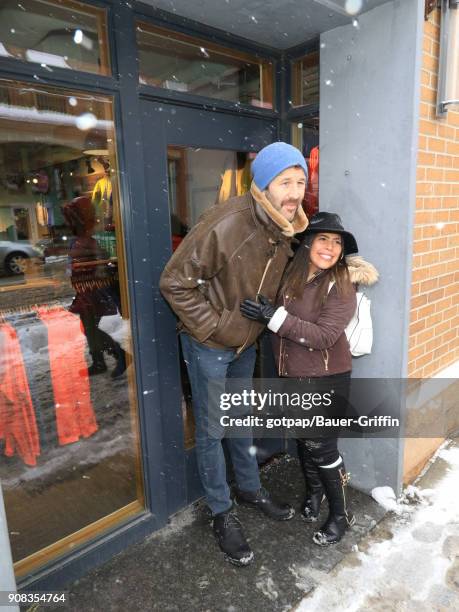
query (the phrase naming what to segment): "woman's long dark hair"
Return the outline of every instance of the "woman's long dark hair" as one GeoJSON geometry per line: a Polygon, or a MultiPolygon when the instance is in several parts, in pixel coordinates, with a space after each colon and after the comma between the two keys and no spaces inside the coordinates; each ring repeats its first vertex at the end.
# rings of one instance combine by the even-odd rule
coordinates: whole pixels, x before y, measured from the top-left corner
{"type": "MultiPolygon", "coordinates": [[[[308,278],[310,262],[310,251],[312,243],[317,234],[309,234],[304,238],[287,268],[283,277],[278,295],[279,299],[285,298],[289,300],[302,298],[305,286],[308,278]]],[[[348,268],[345,258],[341,255],[336,264],[321,275],[320,288],[317,297],[317,304],[323,304],[328,293],[330,281],[334,281],[339,295],[347,294],[351,289],[352,285],[350,280],[348,268]]]]}

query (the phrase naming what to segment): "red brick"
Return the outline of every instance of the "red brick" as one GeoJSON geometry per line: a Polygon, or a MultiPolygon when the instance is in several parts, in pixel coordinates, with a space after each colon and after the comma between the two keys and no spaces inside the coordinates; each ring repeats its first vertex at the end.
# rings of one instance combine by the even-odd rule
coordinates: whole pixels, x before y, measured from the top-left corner
{"type": "Polygon", "coordinates": [[[420,345],[430,340],[434,335],[434,331],[432,327],[428,327],[427,329],[415,335],[414,340],[415,338],[415,346],[420,345]]]}
{"type": "Polygon", "coordinates": [[[435,304],[427,304],[427,305],[413,312],[417,312],[417,320],[424,319],[431,315],[435,314],[435,304]]]}
{"type": "Polygon", "coordinates": [[[449,170],[445,171],[445,180],[451,182],[459,182],[459,170],[449,170]]]}
{"type": "Polygon", "coordinates": [[[409,335],[413,335],[424,330],[426,326],[426,320],[421,320],[411,324],[409,327],[409,335]]]}
{"type": "Polygon", "coordinates": [[[424,267],[429,266],[440,261],[440,252],[435,250],[421,256],[421,266],[424,267]]]}
{"type": "Polygon", "coordinates": [[[411,299],[411,309],[413,310],[421,307],[427,303],[427,296],[428,295],[424,294],[415,297],[411,299]]]}
{"type": "MultiPolygon", "coordinates": [[[[451,155],[439,154],[438,154],[436,158],[436,163],[434,164],[438,167],[443,167],[448,168],[452,167],[453,162],[453,158],[451,155]]],[[[434,165],[432,164],[423,164],[426,165],[434,165]]]]}
{"type": "Polygon", "coordinates": [[[430,195],[434,193],[434,184],[429,182],[418,182],[416,186],[416,193],[418,196],[421,195],[430,195]]]}
{"type": "Polygon", "coordinates": [[[451,297],[446,297],[435,303],[435,308],[437,313],[442,312],[447,309],[451,307],[452,302],[451,301],[451,297]]]}
{"type": "Polygon", "coordinates": [[[433,333],[434,332],[434,328],[439,324],[440,324],[443,319],[443,316],[441,312],[440,313],[436,313],[430,316],[426,319],[426,329],[431,329],[433,333]]]}
{"type": "Polygon", "coordinates": [[[418,155],[418,160],[417,158],[418,165],[425,166],[434,166],[435,164],[435,154],[426,152],[419,152],[418,155]]]}
{"type": "Polygon", "coordinates": [[[434,213],[430,211],[420,211],[415,213],[415,224],[417,225],[421,225],[430,224],[438,221],[436,217],[437,213],[434,213]]]}
{"type": "MultiPolygon", "coordinates": [[[[425,119],[421,119],[419,123],[419,133],[434,136],[438,135],[437,134],[437,126],[435,122],[426,120],[425,119]]],[[[426,74],[426,72],[422,70],[422,74],[426,74]]],[[[428,75],[428,80],[430,83],[430,78],[428,75]]]]}
{"type": "Polygon", "coordinates": [[[444,138],[455,139],[455,129],[451,126],[441,123],[437,126],[437,134],[439,137],[444,138]]]}
{"type": "Polygon", "coordinates": [[[426,179],[430,181],[439,181],[444,180],[445,172],[446,171],[440,168],[427,168],[426,171],[426,179]]]}
{"type": "MultiPolygon", "coordinates": [[[[448,244],[448,239],[445,235],[445,237],[435,238],[430,241],[432,250],[440,249],[445,248],[448,244]]],[[[422,241],[425,242],[430,242],[428,241],[422,241]]]]}
{"type": "MultiPolygon", "coordinates": [[[[445,321],[451,319],[453,319],[457,314],[457,306],[453,306],[453,307],[443,311],[443,318],[445,321]]],[[[448,338],[448,340],[452,339],[452,337],[456,337],[457,331],[458,330],[454,329],[447,333],[453,333],[453,336],[448,338]]]]}
{"type": "Polygon", "coordinates": [[[452,185],[448,183],[440,183],[438,182],[434,184],[434,193],[437,195],[447,196],[448,195],[452,192],[452,185]]]}
{"type": "Polygon", "coordinates": [[[424,210],[429,209],[440,209],[442,204],[442,198],[432,197],[426,197],[424,198],[423,199],[423,208],[424,210]]]}
{"type": "MultiPolygon", "coordinates": [[[[438,59],[432,56],[425,53],[423,53],[422,60],[422,66],[424,69],[436,72],[438,71],[438,59]]],[[[421,100],[425,101],[429,101],[429,99],[425,100],[422,96],[421,100]]]]}
{"type": "Polygon", "coordinates": [[[454,273],[450,273],[452,274],[446,274],[438,278],[438,286],[441,287],[445,287],[453,283],[454,283],[454,273]]]}
{"type": "Polygon", "coordinates": [[[431,278],[429,279],[424,281],[420,283],[420,293],[430,292],[431,291],[437,287],[439,283],[438,278],[431,278]]]}
{"type": "MultiPolygon", "coordinates": [[[[447,145],[450,144],[443,140],[437,138],[431,137],[429,138],[428,139],[428,150],[437,152],[442,153],[448,148],[447,145]]],[[[447,152],[452,154],[454,154],[450,151],[447,152]]]]}
{"type": "MultiPolygon", "coordinates": [[[[425,253],[430,251],[431,247],[431,242],[433,241],[427,240],[421,240],[419,241],[415,241],[413,244],[413,252],[416,254],[425,253]]],[[[445,242],[444,246],[446,247],[446,241],[447,241],[446,237],[443,239],[445,242]]]]}
{"type": "Polygon", "coordinates": [[[416,360],[416,368],[420,368],[430,363],[432,359],[432,355],[430,354],[426,354],[416,360]]]}
{"type": "Polygon", "coordinates": [[[455,248],[449,248],[451,249],[446,249],[438,252],[439,256],[439,261],[445,262],[452,261],[456,259],[456,252],[455,248]]]}
{"type": "Polygon", "coordinates": [[[429,303],[442,299],[444,296],[445,291],[444,288],[442,288],[431,292],[428,296],[428,303],[429,303]]]}
{"type": "MultiPolygon", "coordinates": [[[[459,142],[446,141],[446,151],[448,154],[456,156],[459,155],[459,142]]],[[[430,140],[428,141],[433,140],[435,139],[429,139],[430,140]]],[[[438,150],[440,149],[436,149],[434,150],[438,150]]],[[[445,141],[440,141],[443,142],[445,141]]],[[[430,144],[429,147],[430,149],[430,144]]],[[[442,151],[444,150],[443,148],[442,151]]]]}

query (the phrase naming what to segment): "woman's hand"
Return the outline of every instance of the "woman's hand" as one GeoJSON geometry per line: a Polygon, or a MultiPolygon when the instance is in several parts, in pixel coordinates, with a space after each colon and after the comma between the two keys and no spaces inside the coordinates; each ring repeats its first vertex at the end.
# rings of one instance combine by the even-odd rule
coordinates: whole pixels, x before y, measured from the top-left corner
{"type": "Polygon", "coordinates": [[[277,309],[264,295],[258,295],[258,302],[247,299],[242,302],[240,306],[241,314],[247,318],[254,320],[267,325],[270,321],[277,309]]]}

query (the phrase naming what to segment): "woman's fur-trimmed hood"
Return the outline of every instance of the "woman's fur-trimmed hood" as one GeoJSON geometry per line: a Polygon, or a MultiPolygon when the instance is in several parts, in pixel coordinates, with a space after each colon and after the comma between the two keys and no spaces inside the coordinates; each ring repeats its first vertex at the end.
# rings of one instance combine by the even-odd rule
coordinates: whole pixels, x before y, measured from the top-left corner
{"type": "Polygon", "coordinates": [[[250,191],[255,200],[272,220],[281,230],[283,235],[291,238],[296,234],[305,230],[308,226],[309,222],[301,204],[299,207],[292,222],[290,222],[277,210],[273,206],[266,196],[257,186],[254,182],[252,182],[250,191]]]}
{"type": "Polygon", "coordinates": [[[363,257],[355,255],[350,255],[346,257],[346,261],[348,268],[351,282],[368,286],[372,285],[378,281],[379,274],[375,267],[370,263],[363,259],[363,257]]]}

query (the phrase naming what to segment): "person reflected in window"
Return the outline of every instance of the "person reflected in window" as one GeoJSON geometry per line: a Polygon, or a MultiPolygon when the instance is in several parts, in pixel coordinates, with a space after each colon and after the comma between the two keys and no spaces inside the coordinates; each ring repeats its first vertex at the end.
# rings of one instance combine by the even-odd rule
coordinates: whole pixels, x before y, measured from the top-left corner
{"type": "Polygon", "coordinates": [[[104,356],[105,351],[116,358],[116,365],[110,376],[114,378],[121,376],[126,368],[126,353],[111,336],[99,328],[100,319],[104,316],[118,314],[120,304],[117,281],[113,277],[107,253],[102,249],[92,235],[97,221],[95,209],[89,198],[81,195],[62,207],[64,217],[74,236],[69,246],[69,255],[72,285],[76,293],[69,310],[80,316],[87,340],[92,363],[88,369],[89,375],[92,376],[106,372],[107,368],[104,356]]]}

